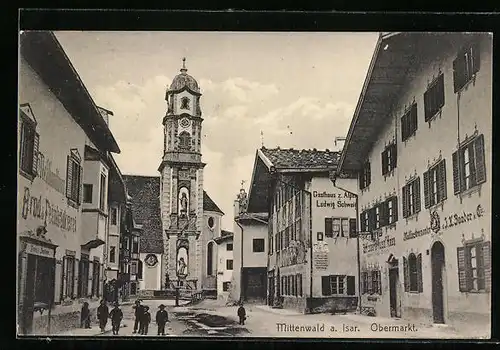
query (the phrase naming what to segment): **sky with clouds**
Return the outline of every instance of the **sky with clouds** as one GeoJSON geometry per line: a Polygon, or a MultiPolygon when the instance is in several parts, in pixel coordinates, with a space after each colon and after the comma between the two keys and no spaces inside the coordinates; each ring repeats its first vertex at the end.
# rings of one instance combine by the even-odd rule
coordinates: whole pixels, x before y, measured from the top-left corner
{"type": "Polygon", "coordinates": [[[115,157],[122,173],[157,176],[163,149],[162,119],[166,111],[165,91],[182,65],[181,57],[185,57],[188,71],[199,83],[202,92],[201,103],[203,122],[202,156],[207,165],[204,171],[205,190],[226,214],[223,219],[223,229],[233,230],[233,203],[244,179],[246,190],[251,178],[256,150],[263,144],[267,147],[334,149],[334,137],[346,135],[378,37],[377,33],[319,33],[185,32],[56,32],[56,35],[97,105],[111,110],[115,113],[110,119],[110,127],[121,149],[121,153],[115,157]]]}

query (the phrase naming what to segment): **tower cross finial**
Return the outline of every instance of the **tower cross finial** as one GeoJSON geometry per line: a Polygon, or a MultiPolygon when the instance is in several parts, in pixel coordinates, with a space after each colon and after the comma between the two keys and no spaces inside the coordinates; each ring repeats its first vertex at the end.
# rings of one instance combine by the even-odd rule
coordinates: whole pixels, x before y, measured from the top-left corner
{"type": "Polygon", "coordinates": [[[182,69],[186,69],[185,63],[186,61],[186,57],[184,57],[182,58],[183,64],[183,65],[182,69]]]}

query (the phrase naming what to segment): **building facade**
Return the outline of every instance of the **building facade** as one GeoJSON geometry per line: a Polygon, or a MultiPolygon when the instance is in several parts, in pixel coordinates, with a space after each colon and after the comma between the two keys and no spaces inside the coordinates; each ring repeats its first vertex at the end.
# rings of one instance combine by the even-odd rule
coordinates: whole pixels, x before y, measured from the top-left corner
{"type": "Polygon", "coordinates": [[[267,302],[269,306],[296,309],[305,313],[355,310],[358,302],[357,269],[356,209],[354,196],[340,189],[334,187],[329,174],[336,169],[339,153],[331,151],[280,149],[269,149],[263,148],[257,151],[248,203],[248,212],[268,211],[269,219],[267,241],[268,247],[267,278],[267,302]]]}
{"type": "Polygon", "coordinates": [[[119,148],[106,123],[53,33],[49,32],[23,32],[20,38],[19,98],[18,137],[19,170],[18,175],[18,297],[18,325],[20,334],[50,334],[80,325],[79,312],[83,301],[89,301],[91,309],[97,306],[103,287],[104,246],[106,238],[106,228],[88,227],[86,223],[83,198],[83,185],[86,179],[99,176],[99,172],[86,161],[85,155],[89,148],[104,152],[119,152],[119,148]]]}
{"type": "Polygon", "coordinates": [[[220,237],[213,239],[217,245],[217,298],[226,301],[230,300],[231,283],[233,278],[234,264],[234,250],[233,233],[228,231],[222,230],[220,237]]]}
{"type": "Polygon", "coordinates": [[[361,249],[362,305],[365,312],[386,317],[400,317],[432,324],[468,325],[489,332],[491,310],[491,197],[492,165],[491,161],[492,129],[492,36],[485,34],[453,34],[391,33],[380,36],[342,154],[340,171],[359,174],[357,188],[351,187],[358,195],[361,249]]]}

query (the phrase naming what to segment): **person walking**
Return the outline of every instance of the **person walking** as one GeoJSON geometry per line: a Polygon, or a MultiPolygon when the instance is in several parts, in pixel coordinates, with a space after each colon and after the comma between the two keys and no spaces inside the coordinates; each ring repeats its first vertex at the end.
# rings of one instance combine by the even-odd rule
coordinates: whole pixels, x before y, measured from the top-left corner
{"type": "Polygon", "coordinates": [[[92,327],[90,326],[91,322],[90,315],[89,304],[88,302],[84,302],[81,311],[81,328],[89,329],[92,327]]]}
{"type": "Polygon", "coordinates": [[[123,318],[123,313],[121,309],[119,308],[119,304],[120,303],[116,302],[114,304],[114,308],[111,310],[110,315],[112,326],[113,335],[118,335],[120,327],[120,324],[123,318]]]}
{"type": "Polygon", "coordinates": [[[237,314],[239,318],[239,324],[243,326],[246,319],[246,311],[242,303],[241,302],[240,306],[237,311],[237,314]]]}
{"type": "Polygon", "coordinates": [[[147,335],[148,333],[148,328],[151,321],[151,315],[149,311],[149,306],[144,306],[143,308],[143,312],[140,323],[140,329],[139,333],[142,335],[147,335]]]}
{"type": "Polygon", "coordinates": [[[102,299],[100,305],[97,309],[97,317],[99,321],[99,325],[102,333],[104,333],[106,325],[108,321],[109,315],[109,309],[107,305],[106,304],[106,300],[102,299]]]}
{"type": "Polygon", "coordinates": [[[142,300],[138,299],[135,301],[135,305],[133,307],[135,310],[134,314],[135,318],[133,332],[133,334],[137,333],[142,317],[142,315],[144,311],[142,304],[141,306],[141,301],[142,300]]]}
{"type": "Polygon", "coordinates": [[[158,306],[160,310],[156,313],[156,321],[158,328],[158,335],[165,335],[165,326],[168,321],[168,313],[165,309],[165,305],[162,304],[158,306]]]}

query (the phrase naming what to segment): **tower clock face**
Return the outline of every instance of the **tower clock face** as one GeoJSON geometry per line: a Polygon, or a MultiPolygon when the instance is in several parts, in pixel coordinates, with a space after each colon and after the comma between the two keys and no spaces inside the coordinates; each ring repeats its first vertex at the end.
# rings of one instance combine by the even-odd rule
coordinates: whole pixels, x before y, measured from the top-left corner
{"type": "Polygon", "coordinates": [[[180,120],[180,126],[183,128],[187,128],[189,127],[191,123],[189,119],[185,117],[180,120]]]}

